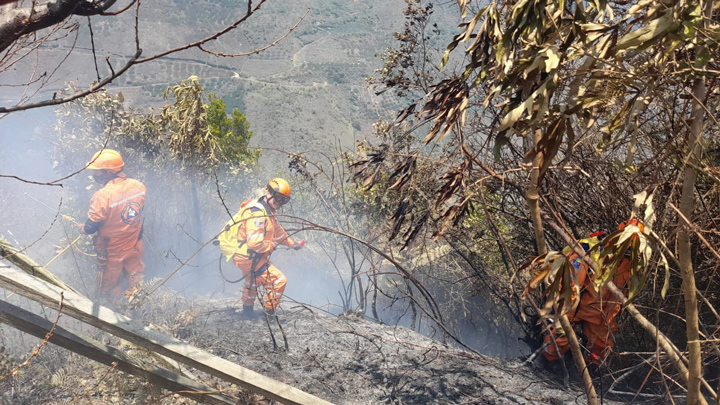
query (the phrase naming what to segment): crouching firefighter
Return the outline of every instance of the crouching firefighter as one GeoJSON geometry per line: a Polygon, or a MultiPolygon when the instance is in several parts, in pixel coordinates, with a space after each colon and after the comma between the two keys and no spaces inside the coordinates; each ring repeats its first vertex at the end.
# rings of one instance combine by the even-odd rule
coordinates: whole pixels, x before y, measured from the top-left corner
{"type": "Polygon", "coordinates": [[[143,213],[146,191],[146,187],[139,181],[127,177],[123,171],[124,163],[121,155],[116,150],[104,149],[93,156],[87,167],[92,173],[94,180],[102,185],[102,188],[95,192],[90,202],[87,221],[77,226],[83,234],[94,234],[93,244],[97,255],[96,280],[96,299],[101,299],[109,302],[121,299],[124,294],[122,283],[124,277],[131,288],[136,286],[143,280],[144,263],[142,259],[143,251],[142,237],[143,213]]]}
{"type": "MultiPolygon", "coordinates": [[[[588,272],[588,266],[577,253],[573,252],[570,247],[566,247],[563,251],[572,265],[572,281],[574,286],[579,293],[574,293],[572,299],[574,304],[580,299],[576,309],[566,314],[577,336],[586,362],[598,365],[602,363],[613,350],[614,344],[613,335],[618,329],[618,324],[616,318],[622,309],[622,305],[608,288],[603,287],[599,293],[595,290],[592,272],[588,272]]],[[[549,326],[544,337],[542,355],[549,361],[557,360],[570,349],[570,343],[558,321],[549,326]]],[[[629,250],[618,265],[612,281],[627,295],[626,285],[630,276],[630,270],[631,262],[628,256],[629,250]]],[[[591,234],[588,238],[578,241],[586,252],[602,241],[606,234],[602,231],[591,234]]],[[[627,223],[621,223],[618,229],[623,229],[627,223]]],[[[635,225],[639,225],[637,220],[633,220],[635,225]]]]}
{"type": "Polygon", "coordinates": [[[257,285],[265,288],[265,296],[261,298],[266,314],[274,315],[284,292],[287,280],[284,274],[269,261],[269,257],[280,244],[298,250],[304,246],[304,241],[296,242],[291,238],[276,219],[276,211],[289,201],[291,196],[289,183],[280,177],[269,181],[264,196],[257,199],[250,199],[242,203],[240,210],[226,225],[223,232],[218,237],[218,246],[228,262],[231,258],[234,264],[242,271],[242,278],[237,281],[245,280],[242,296],[243,308],[243,317],[254,318],[253,306],[257,295],[257,285]]]}

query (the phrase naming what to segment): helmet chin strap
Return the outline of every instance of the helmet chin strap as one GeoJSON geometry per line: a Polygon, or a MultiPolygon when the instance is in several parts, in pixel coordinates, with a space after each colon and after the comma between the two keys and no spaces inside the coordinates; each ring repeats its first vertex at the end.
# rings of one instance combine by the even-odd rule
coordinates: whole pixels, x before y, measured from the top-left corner
{"type": "MultiPolygon", "coordinates": [[[[269,205],[270,203],[270,201],[273,200],[277,201],[277,199],[275,197],[275,193],[271,192],[270,193],[270,198],[266,197],[266,201],[269,205]]],[[[282,206],[282,204],[279,205],[282,206]]]]}

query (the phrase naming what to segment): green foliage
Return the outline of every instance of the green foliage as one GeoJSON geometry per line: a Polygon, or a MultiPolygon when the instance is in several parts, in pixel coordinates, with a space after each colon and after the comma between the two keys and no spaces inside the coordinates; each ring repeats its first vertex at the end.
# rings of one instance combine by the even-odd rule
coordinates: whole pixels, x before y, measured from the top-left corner
{"type": "Polygon", "coordinates": [[[212,94],[208,95],[208,103],[204,99],[204,88],[200,85],[198,76],[193,76],[177,85],[168,87],[164,94],[165,99],[174,98],[173,102],[165,105],[160,115],[148,114],[135,114],[125,121],[124,132],[129,136],[147,145],[161,144],[179,161],[185,166],[206,169],[224,168],[233,173],[245,171],[255,164],[259,156],[259,150],[250,150],[248,145],[253,135],[249,129],[250,125],[246,118],[238,109],[234,109],[231,116],[226,113],[226,102],[212,94]]]}
{"type": "Polygon", "coordinates": [[[168,87],[164,94],[165,100],[172,94],[176,100],[172,103],[168,104],[164,107],[160,116],[160,125],[165,129],[167,146],[183,163],[191,166],[210,167],[217,165],[219,161],[216,155],[218,147],[218,139],[213,136],[208,123],[207,108],[202,99],[204,88],[200,85],[198,76],[192,76],[177,85],[168,87]]]}
{"type": "Polygon", "coordinates": [[[238,109],[234,109],[231,115],[226,114],[226,103],[212,94],[208,96],[207,104],[204,99],[204,91],[197,76],[192,76],[187,80],[167,88],[164,94],[166,99],[175,98],[163,107],[160,114],[142,113],[136,110],[127,110],[123,107],[124,99],[122,93],[113,96],[103,90],[72,103],[65,104],[56,109],[57,123],[54,128],[60,138],[55,151],[56,167],[64,170],[67,162],[70,166],[66,169],[76,168],[76,155],[82,151],[88,158],[103,145],[107,137],[111,138],[108,147],[122,149],[124,157],[131,162],[136,158],[146,163],[152,162],[153,166],[160,167],[164,164],[168,154],[185,166],[209,169],[223,166],[232,171],[249,168],[257,162],[259,151],[249,149],[249,142],[253,135],[248,120],[238,109]]]}
{"type": "Polygon", "coordinates": [[[207,118],[210,134],[217,140],[218,148],[217,158],[220,162],[233,164],[234,163],[252,164],[256,163],[260,152],[259,150],[251,150],[247,147],[253,134],[250,130],[250,124],[245,116],[237,108],[233,109],[232,114],[228,115],[226,112],[226,103],[221,99],[217,98],[214,94],[210,94],[208,98],[209,103],[206,104],[207,118]]]}

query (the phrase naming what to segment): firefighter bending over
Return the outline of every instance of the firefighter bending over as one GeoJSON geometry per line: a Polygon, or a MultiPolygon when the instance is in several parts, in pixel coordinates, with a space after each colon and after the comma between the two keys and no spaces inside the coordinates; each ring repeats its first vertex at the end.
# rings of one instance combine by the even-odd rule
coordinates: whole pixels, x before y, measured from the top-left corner
{"type": "Polygon", "coordinates": [[[263,286],[266,292],[262,300],[266,313],[274,316],[286,286],[286,276],[269,261],[269,257],[280,244],[298,250],[304,246],[304,241],[295,242],[287,233],[279,223],[276,217],[276,211],[289,201],[291,195],[289,182],[281,178],[271,179],[265,189],[265,195],[257,200],[250,199],[243,203],[240,210],[226,226],[226,230],[231,230],[220,237],[220,243],[221,249],[227,258],[232,258],[235,265],[242,271],[245,282],[242,295],[243,307],[243,316],[254,319],[253,307],[257,293],[257,286],[263,286]],[[230,245],[226,241],[222,240],[223,236],[227,238],[233,238],[232,250],[228,251],[222,247],[230,245]],[[237,232],[232,232],[236,226],[237,232]]]}
{"type": "MultiPolygon", "coordinates": [[[[613,350],[614,344],[613,335],[618,329],[618,324],[616,318],[622,309],[622,305],[608,288],[603,287],[599,295],[595,290],[592,279],[593,275],[588,270],[587,264],[567,246],[565,252],[573,267],[573,283],[579,290],[579,303],[576,309],[567,314],[568,319],[572,324],[582,348],[586,362],[600,365],[613,350]]],[[[570,349],[569,341],[558,322],[549,327],[544,339],[542,354],[549,361],[557,360],[570,349]]],[[[627,295],[626,285],[629,279],[631,262],[627,255],[629,251],[619,264],[612,281],[627,295]]],[[[586,251],[602,241],[606,232],[596,232],[580,242],[586,251]]],[[[624,229],[627,224],[638,225],[638,221],[635,219],[619,225],[618,229],[624,229]]],[[[573,302],[578,299],[577,295],[573,295],[573,302]]]]}
{"type": "Polygon", "coordinates": [[[123,171],[124,163],[120,153],[114,150],[104,149],[94,155],[88,165],[95,181],[103,185],[91,198],[87,222],[78,226],[82,233],[94,234],[93,242],[97,256],[96,281],[96,297],[110,302],[123,297],[122,278],[126,278],[130,287],[134,287],[142,281],[144,271],[142,233],[143,218],[142,216],[147,188],[139,181],[127,177],[123,171]]]}

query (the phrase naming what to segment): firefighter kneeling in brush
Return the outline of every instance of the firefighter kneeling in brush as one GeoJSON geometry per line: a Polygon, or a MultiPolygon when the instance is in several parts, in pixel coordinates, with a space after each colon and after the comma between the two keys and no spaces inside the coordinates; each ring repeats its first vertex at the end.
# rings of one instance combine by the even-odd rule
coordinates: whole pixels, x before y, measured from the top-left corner
{"type": "Polygon", "coordinates": [[[274,316],[286,286],[287,281],[284,274],[269,261],[269,257],[280,244],[299,250],[304,246],[304,241],[297,242],[290,238],[276,218],[276,211],[289,201],[291,196],[289,183],[280,177],[269,181],[264,196],[256,200],[251,199],[244,202],[239,212],[225,225],[225,230],[218,238],[220,249],[227,260],[232,259],[234,264],[242,271],[245,282],[242,296],[244,317],[255,318],[253,307],[257,293],[257,286],[263,286],[266,292],[262,299],[266,313],[274,316]]]}
{"type": "Polygon", "coordinates": [[[93,156],[87,167],[92,173],[94,180],[104,186],[92,196],[86,222],[77,226],[83,234],[94,234],[93,243],[97,254],[96,283],[96,297],[108,300],[116,300],[123,297],[122,279],[125,275],[130,288],[134,287],[142,281],[144,272],[142,233],[143,220],[142,215],[145,201],[146,187],[139,181],[127,177],[123,171],[124,163],[121,155],[116,150],[104,149],[93,156]]]}
{"type": "MultiPolygon", "coordinates": [[[[576,309],[566,314],[574,329],[582,348],[586,362],[600,365],[612,351],[614,346],[613,335],[618,329],[616,317],[622,309],[622,305],[608,288],[603,287],[598,295],[593,284],[593,276],[588,270],[588,266],[577,253],[572,252],[572,248],[566,247],[564,251],[573,267],[574,272],[572,281],[574,286],[579,289],[579,303],[576,309]]],[[[558,321],[549,326],[543,342],[542,355],[549,361],[557,360],[570,349],[570,343],[558,321]]],[[[617,269],[612,281],[619,288],[627,295],[626,285],[630,276],[630,270],[631,262],[628,256],[629,249],[618,265],[617,269]]],[[[591,248],[601,242],[605,236],[605,232],[597,232],[579,242],[586,252],[591,248]]],[[[643,224],[634,219],[618,225],[619,230],[630,224],[639,226],[642,233],[643,224]]],[[[578,294],[573,295],[573,304],[577,302],[578,294]]]]}

